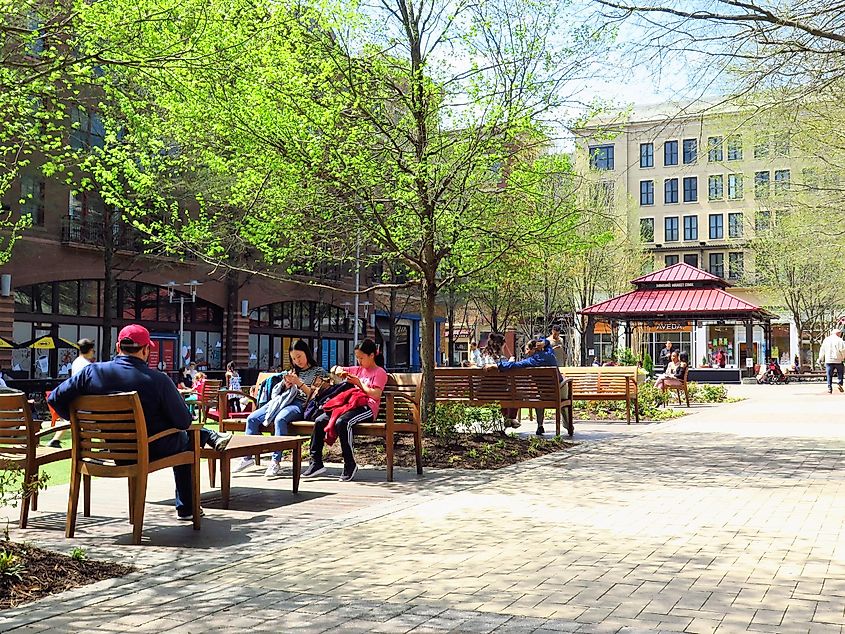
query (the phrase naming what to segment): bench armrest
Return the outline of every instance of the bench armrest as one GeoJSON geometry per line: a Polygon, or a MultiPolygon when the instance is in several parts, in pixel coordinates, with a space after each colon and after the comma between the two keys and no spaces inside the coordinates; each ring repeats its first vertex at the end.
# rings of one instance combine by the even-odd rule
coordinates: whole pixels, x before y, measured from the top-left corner
{"type": "Polygon", "coordinates": [[[421,425],[420,410],[419,405],[414,397],[398,392],[390,392],[385,395],[386,401],[386,414],[388,422],[388,426],[391,427],[393,422],[395,403],[396,397],[407,402],[412,406],[414,423],[419,427],[421,425]]]}
{"type": "Polygon", "coordinates": [[[35,433],[35,438],[40,438],[49,434],[52,434],[59,431],[70,430],[71,427],[69,421],[64,423],[60,424],[53,427],[46,428],[42,430],[35,433]]]}
{"type": "Polygon", "coordinates": [[[148,443],[150,443],[160,439],[186,430],[189,434],[198,433],[203,426],[198,423],[193,423],[186,429],[171,428],[148,437],[148,443]]]}

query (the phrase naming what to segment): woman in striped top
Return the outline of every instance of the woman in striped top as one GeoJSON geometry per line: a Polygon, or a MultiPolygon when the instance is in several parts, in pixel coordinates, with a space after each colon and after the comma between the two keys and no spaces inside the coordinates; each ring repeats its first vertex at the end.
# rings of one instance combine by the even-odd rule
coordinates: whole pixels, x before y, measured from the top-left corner
{"type": "MultiPolygon", "coordinates": [[[[268,403],[251,414],[246,420],[246,434],[259,436],[261,427],[265,422],[269,412],[273,412],[273,424],[276,435],[287,435],[289,423],[301,419],[306,402],[313,392],[328,375],[325,369],[318,365],[314,358],[309,345],[303,340],[294,341],[289,350],[291,370],[285,373],[283,379],[273,388],[271,399],[268,403]],[[284,399],[284,405],[279,408],[277,399],[284,399]],[[295,390],[292,399],[289,390],[295,390]]],[[[265,473],[267,477],[281,475],[281,452],[275,452],[265,473]]],[[[240,471],[254,464],[254,457],[244,457],[232,471],[240,471]]]]}

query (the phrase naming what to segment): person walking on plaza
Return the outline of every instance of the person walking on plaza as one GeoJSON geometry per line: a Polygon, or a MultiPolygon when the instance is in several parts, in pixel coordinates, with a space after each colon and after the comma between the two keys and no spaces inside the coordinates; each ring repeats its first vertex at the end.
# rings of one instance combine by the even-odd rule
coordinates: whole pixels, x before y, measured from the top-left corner
{"type": "Polygon", "coordinates": [[[556,324],[551,327],[551,333],[548,340],[555,357],[557,361],[557,365],[563,367],[566,363],[564,341],[561,335],[561,327],[556,324]]]}
{"type": "Polygon", "coordinates": [[[845,358],[845,342],[842,338],[842,333],[840,329],[833,329],[828,337],[824,339],[819,350],[818,363],[825,363],[828,393],[832,393],[832,382],[834,371],[838,376],[838,390],[841,392],[845,391],[843,387],[843,373],[845,358]]]}
{"type": "MultiPolygon", "coordinates": [[[[363,393],[364,404],[355,406],[345,411],[334,419],[334,431],[340,441],[344,465],[340,480],[345,482],[353,480],[358,470],[354,457],[352,446],[354,424],[374,422],[378,416],[381,396],[389,378],[383,367],[383,358],[375,342],[370,339],[365,339],[356,346],[354,353],[358,365],[347,367],[335,366],[332,371],[339,379],[344,379],[363,393]]],[[[311,462],[307,469],[302,473],[302,477],[312,477],[325,472],[323,461],[323,449],[326,438],[326,428],[332,419],[330,413],[325,413],[316,418],[311,439],[310,452],[311,462]]]]}
{"type": "MultiPolygon", "coordinates": [[[[300,339],[292,343],[289,350],[291,368],[277,384],[273,387],[269,401],[250,414],[246,422],[246,435],[260,435],[262,426],[269,419],[277,436],[287,435],[289,423],[302,419],[305,403],[328,375],[327,371],[317,363],[307,342],[300,339]]],[[[272,459],[265,472],[265,476],[270,477],[281,475],[282,471],[281,462],[282,452],[278,451],[273,454],[272,459]]],[[[238,472],[255,464],[254,456],[244,457],[232,470],[238,472]]]]}
{"type": "Polygon", "coordinates": [[[469,347],[469,356],[468,360],[470,364],[468,367],[482,367],[482,355],[480,351],[476,342],[472,340],[469,347]]]}
{"type": "MultiPolygon", "coordinates": [[[[79,353],[76,359],[72,362],[70,376],[72,377],[79,373],[84,368],[92,363],[96,361],[96,350],[94,341],[84,337],[77,342],[79,353]]],[[[51,440],[49,441],[48,446],[54,448],[61,448],[61,440],[64,429],[56,432],[51,440]]]]}
{"type": "MultiPolygon", "coordinates": [[[[133,324],[125,327],[119,333],[116,345],[117,356],[110,361],[88,365],[58,386],[50,395],[47,402],[64,418],[69,419],[71,405],[79,396],[112,394],[133,391],[137,392],[150,436],[172,428],[184,431],[157,440],[149,445],[149,455],[151,461],[190,450],[190,440],[186,431],[192,423],[192,418],[176,386],[167,375],[148,366],[150,351],[155,348],[155,343],[151,341],[149,331],[141,325],[133,324]]],[[[192,521],[192,465],[179,465],[173,468],[176,486],[175,505],[179,520],[192,521]]],[[[200,433],[201,443],[223,452],[233,434],[220,434],[203,428],[200,433]]]]}

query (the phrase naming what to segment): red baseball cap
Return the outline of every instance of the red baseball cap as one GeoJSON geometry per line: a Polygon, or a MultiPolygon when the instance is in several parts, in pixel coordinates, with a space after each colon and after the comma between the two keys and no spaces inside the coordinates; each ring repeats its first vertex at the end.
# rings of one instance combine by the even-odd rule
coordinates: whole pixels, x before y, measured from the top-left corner
{"type": "Polygon", "coordinates": [[[144,327],[138,324],[131,324],[124,327],[120,332],[118,336],[118,342],[128,339],[140,346],[150,346],[153,350],[158,346],[151,340],[149,331],[144,327]]]}

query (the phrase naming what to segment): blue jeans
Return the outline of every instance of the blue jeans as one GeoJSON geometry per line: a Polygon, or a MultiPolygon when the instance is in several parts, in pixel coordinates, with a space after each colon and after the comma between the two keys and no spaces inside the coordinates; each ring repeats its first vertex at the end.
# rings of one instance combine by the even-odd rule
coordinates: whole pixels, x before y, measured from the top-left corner
{"type": "MultiPolygon", "coordinates": [[[[300,419],[303,413],[303,405],[297,402],[283,407],[278,413],[273,423],[275,430],[275,435],[280,436],[287,435],[289,423],[300,419]]],[[[246,421],[246,435],[261,435],[260,427],[264,424],[266,419],[268,406],[264,405],[249,415],[246,421]]],[[[278,451],[273,453],[273,459],[277,461],[281,461],[282,453],[278,451]]]]}
{"type": "Polygon", "coordinates": [[[833,374],[837,372],[838,378],[838,385],[843,386],[843,369],[845,369],[845,364],[841,363],[826,363],[826,367],[827,387],[830,392],[832,389],[832,384],[833,374]]]}
{"type": "MultiPolygon", "coordinates": [[[[193,490],[192,485],[192,465],[177,465],[173,469],[176,488],[175,497],[175,504],[177,512],[180,516],[192,515],[193,490]]],[[[167,444],[161,444],[157,441],[150,445],[149,456],[151,461],[159,459],[191,449],[190,437],[186,431],[182,431],[168,438],[167,444]]]]}

